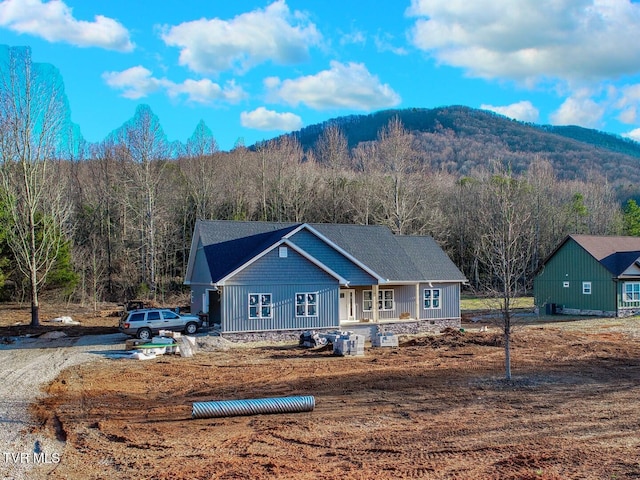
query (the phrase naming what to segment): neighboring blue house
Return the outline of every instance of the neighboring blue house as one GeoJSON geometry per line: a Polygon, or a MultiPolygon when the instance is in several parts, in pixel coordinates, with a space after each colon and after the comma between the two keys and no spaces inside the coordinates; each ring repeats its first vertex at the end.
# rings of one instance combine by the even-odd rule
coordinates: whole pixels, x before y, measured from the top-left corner
{"type": "Polygon", "coordinates": [[[460,325],[460,289],[466,278],[430,236],[397,236],[384,226],[220,221],[197,221],[194,231],[185,283],[191,287],[191,312],[208,313],[210,324],[223,333],[282,331],[317,329],[335,329],[358,323],[385,323],[387,330],[394,330],[393,325],[404,326],[404,331],[424,331],[460,325]]]}

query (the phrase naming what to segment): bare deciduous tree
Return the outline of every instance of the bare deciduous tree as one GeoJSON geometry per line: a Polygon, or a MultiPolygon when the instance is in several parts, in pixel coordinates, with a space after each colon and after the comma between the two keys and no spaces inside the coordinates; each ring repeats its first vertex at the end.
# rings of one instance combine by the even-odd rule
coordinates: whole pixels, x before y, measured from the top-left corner
{"type": "Polygon", "coordinates": [[[349,164],[349,155],[347,139],[339,126],[331,125],[322,132],[314,148],[315,159],[325,172],[325,198],[321,203],[324,216],[323,220],[338,223],[346,221],[348,206],[347,200],[348,180],[346,169],[349,164]]]}
{"type": "Polygon", "coordinates": [[[8,240],[20,271],[28,280],[31,300],[31,326],[39,326],[39,291],[56,261],[59,251],[65,241],[64,232],[70,209],[65,193],[65,180],[54,167],[57,149],[61,141],[61,124],[66,112],[66,101],[60,76],[50,70],[44,75],[40,67],[32,63],[30,49],[10,48],[8,64],[1,66],[0,93],[0,154],[2,162],[2,194],[9,211],[10,221],[8,240]]]}
{"type": "Polygon", "coordinates": [[[534,225],[530,204],[530,186],[522,179],[514,177],[511,172],[505,169],[498,169],[496,173],[485,180],[478,203],[480,230],[480,247],[479,254],[480,260],[488,271],[486,290],[498,299],[501,318],[500,325],[503,334],[505,354],[505,378],[511,380],[511,338],[513,323],[513,300],[526,290],[524,282],[533,252],[534,236],[534,225]]]}
{"type": "Polygon", "coordinates": [[[120,140],[129,170],[128,180],[133,191],[137,193],[138,205],[133,206],[132,211],[137,218],[134,227],[139,234],[139,248],[141,264],[141,281],[148,286],[151,297],[155,298],[157,292],[158,248],[158,219],[160,215],[160,207],[158,200],[163,171],[170,152],[166,138],[158,119],[148,106],[144,105],[138,108],[132,122],[125,127],[120,140]]]}
{"type": "Polygon", "coordinates": [[[195,205],[195,218],[204,219],[210,219],[214,217],[213,199],[216,185],[215,179],[220,173],[215,167],[214,155],[218,152],[218,145],[211,131],[204,122],[200,121],[192,135],[187,142],[185,156],[181,163],[181,170],[186,179],[189,194],[195,205]]]}
{"type": "Polygon", "coordinates": [[[382,215],[381,222],[387,224],[396,234],[403,234],[410,233],[411,225],[419,218],[422,201],[419,172],[420,168],[413,145],[413,136],[404,127],[398,117],[394,117],[389,122],[378,134],[378,150],[380,168],[384,175],[386,188],[382,191],[386,200],[382,202],[382,215]]]}

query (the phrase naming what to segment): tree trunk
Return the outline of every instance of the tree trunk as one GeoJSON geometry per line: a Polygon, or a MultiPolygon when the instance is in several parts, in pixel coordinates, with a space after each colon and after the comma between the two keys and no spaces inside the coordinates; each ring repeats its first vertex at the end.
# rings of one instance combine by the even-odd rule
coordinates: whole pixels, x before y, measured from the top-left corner
{"type": "Polygon", "coordinates": [[[510,329],[505,329],[504,335],[505,351],[505,380],[510,381],[512,377],[511,372],[510,344],[510,329]]]}
{"type": "Polygon", "coordinates": [[[31,310],[31,322],[30,326],[35,327],[36,327],[40,326],[39,317],[39,307],[36,303],[35,305],[32,301],[31,310]]]}
{"type": "Polygon", "coordinates": [[[38,286],[36,281],[35,272],[32,273],[31,279],[31,283],[30,287],[31,291],[31,321],[30,325],[33,327],[37,327],[40,325],[39,318],[39,309],[38,290],[38,286]]]}

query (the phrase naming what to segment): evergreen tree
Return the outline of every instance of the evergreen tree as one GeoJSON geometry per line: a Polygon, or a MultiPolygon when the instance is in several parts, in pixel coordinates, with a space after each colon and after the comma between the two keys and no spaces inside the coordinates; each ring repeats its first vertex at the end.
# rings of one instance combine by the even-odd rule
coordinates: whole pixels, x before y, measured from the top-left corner
{"type": "Polygon", "coordinates": [[[623,210],[623,214],[624,228],[625,234],[633,236],[640,236],[640,207],[635,200],[631,199],[626,202],[623,210]]]}

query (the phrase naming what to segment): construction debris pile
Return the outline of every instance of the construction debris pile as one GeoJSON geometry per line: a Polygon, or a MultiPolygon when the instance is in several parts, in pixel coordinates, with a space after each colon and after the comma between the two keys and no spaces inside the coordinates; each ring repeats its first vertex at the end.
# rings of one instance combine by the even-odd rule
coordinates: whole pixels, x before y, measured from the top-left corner
{"type": "MultiPolygon", "coordinates": [[[[334,355],[345,356],[360,356],[364,355],[365,342],[366,338],[365,335],[356,334],[351,331],[333,331],[320,333],[312,330],[303,332],[300,336],[299,341],[299,345],[304,348],[321,349],[328,346],[332,347],[332,351],[334,355]]],[[[377,332],[371,339],[371,347],[398,347],[399,344],[397,336],[393,333],[377,332]]]]}
{"type": "Polygon", "coordinates": [[[172,354],[177,354],[183,357],[192,357],[196,346],[195,338],[187,336],[182,336],[179,332],[175,332],[166,330],[160,330],[159,335],[149,340],[133,339],[127,339],[125,346],[125,350],[130,352],[127,358],[139,360],[146,360],[155,358],[159,355],[172,354]]]}

